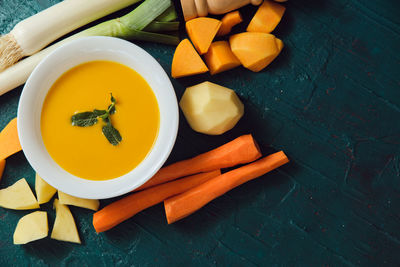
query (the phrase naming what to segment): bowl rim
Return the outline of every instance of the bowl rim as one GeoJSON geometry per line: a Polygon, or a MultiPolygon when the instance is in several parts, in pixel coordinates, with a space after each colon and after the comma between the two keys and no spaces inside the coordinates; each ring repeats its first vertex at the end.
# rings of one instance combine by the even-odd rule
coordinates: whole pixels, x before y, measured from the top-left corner
{"type": "Polygon", "coordinates": [[[95,37],[83,37],[64,44],[53,51],[43,59],[35,68],[29,77],[22,91],[18,106],[18,118],[17,122],[18,134],[23,152],[32,167],[47,183],[63,192],[77,197],[89,199],[104,199],[119,196],[129,192],[139,187],[151,178],[164,164],[171,152],[175,143],[178,131],[179,119],[179,113],[176,95],[170,79],[156,59],[143,49],[132,43],[118,38],[97,36],[95,37]],[[52,159],[44,145],[40,129],[40,118],[44,99],[52,85],[58,77],[73,67],[86,62],[97,60],[108,60],[103,58],[95,59],[99,53],[103,53],[105,57],[110,57],[115,62],[126,65],[140,74],[149,84],[156,97],[160,114],[159,130],[153,146],[143,161],[131,171],[117,178],[99,181],[90,180],[78,177],[69,173],[63,169],[52,159]],[[79,63],[71,63],[70,67],[66,64],[60,67],[56,66],[69,61],[80,61],[82,56],[89,57],[94,56],[93,60],[84,60],[79,63]],[[51,76],[54,68],[58,68],[57,75],[47,79],[47,75],[51,76]],[[137,69],[131,66],[135,65],[137,69]]]}

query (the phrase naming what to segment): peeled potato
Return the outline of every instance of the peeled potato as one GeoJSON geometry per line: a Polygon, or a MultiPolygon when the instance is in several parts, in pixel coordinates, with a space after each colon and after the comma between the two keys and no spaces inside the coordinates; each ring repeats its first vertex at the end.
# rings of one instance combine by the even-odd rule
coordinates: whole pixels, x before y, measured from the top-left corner
{"type": "Polygon", "coordinates": [[[56,211],[56,217],[51,235],[51,238],[57,240],[70,242],[77,243],[81,243],[80,239],[74,219],[68,207],[68,206],[61,204],[58,199],[55,199],[53,204],[56,211]]]}
{"type": "Polygon", "coordinates": [[[220,135],[233,128],[239,120],[244,115],[244,106],[234,91],[228,88],[209,82],[203,82],[203,83],[187,88],[180,102],[180,106],[188,122],[192,129],[198,132],[211,135],[220,135]]]}
{"type": "Polygon", "coordinates": [[[20,210],[35,209],[40,207],[28,184],[24,177],[12,185],[4,189],[0,189],[0,207],[11,209],[20,210]]]}
{"type": "Polygon", "coordinates": [[[98,210],[99,206],[99,200],[91,199],[85,199],[72,196],[67,194],[60,191],[58,191],[59,202],[62,204],[69,205],[71,205],[84,208],[89,209],[96,211],[98,210]]]}
{"type": "Polygon", "coordinates": [[[40,204],[47,203],[53,196],[56,193],[57,189],[56,189],[50,185],[45,181],[37,174],[36,173],[35,184],[35,189],[37,197],[38,203],[40,204]]]}
{"type": "Polygon", "coordinates": [[[44,238],[48,235],[48,231],[47,214],[45,211],[36,211],[27,215],[26,215],[19,220],[13,235],[13,240],[14,244],[24,244],[40,239],[44,238]]]}

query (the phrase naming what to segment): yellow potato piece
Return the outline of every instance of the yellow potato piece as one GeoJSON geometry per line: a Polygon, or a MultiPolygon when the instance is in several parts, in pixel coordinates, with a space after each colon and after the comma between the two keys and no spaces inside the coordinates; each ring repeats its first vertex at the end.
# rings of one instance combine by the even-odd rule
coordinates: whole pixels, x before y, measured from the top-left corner
{"type": "Polygon", "coordinates": [[[239,120],[244,115],[244,106],[234,91],[228,88],[209,82],[204,82],[186,89],[180,101],[180,106],[188,122],[192,129],[198,132],[211,135],[220,135],[233,128],[239,120]]]}
{"type": "Polygon", "coordinates": [[[21,210],[36,209],[40,207],[28,184],[24,177],[12,185],[4,189],[0,189],[0,207],[8,208],[9,209],[21,210]]]}
{"type": "Polygon", "coordinates": [[[84,208],[89,209],[96,211],[98,210],[99,206],[100,205],[99,200],[91,199],[85,199],[72,196],[62,192],[58,190],[58,194],[59,200],[60,203],[66,205],[71,205],[84,208]]]}
{"type": "Polygon", "coordinates": [[[36,211],[27,215],[26,215],[19,220],[13,235],[13,244],[24,244],[40,239],[44,238],[48,235],[48,231],[47,214],[45,211],[36,211]]]}
{"type": "Polygon", "coordinates": [[[68,206],[61,204],[58,199],[55,199],[53,206],[56,210],[56,217],[51,235],[51,238],[57,240],[70,242],[77,243],[81,243],[80,239],[74,219],[72,215],[68,206]]]}
{"type": "Polygon", "coordinates": [[[56,189],[50,185],[45,181],[37,174],[36,173],[35,184],[35,189],[37,197],[38,203],[40,204],[47,203],[53,196],[56,193],[57,189],[56,189]]]}

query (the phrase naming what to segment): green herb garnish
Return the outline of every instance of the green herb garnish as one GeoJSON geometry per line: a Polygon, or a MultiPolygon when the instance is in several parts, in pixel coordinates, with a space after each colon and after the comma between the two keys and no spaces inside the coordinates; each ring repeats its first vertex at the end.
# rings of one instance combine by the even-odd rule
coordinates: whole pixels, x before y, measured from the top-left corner
{"type": "Polygon", "coordinates": [[[71,118],[71,123],[73,126],[86,127],[91,126],[97,123],[100,118],[102,119],[105,124],[102,128],[102,131],[104,135],[111,144],[115,146],[119,144],[123,140],[118,130],[112,125],[110,116],[116,113],[116,99],[111,95],[111,103],[106,110],[101,110],[95,109],[92,111],[83,112],[74,114],[71,118]]]}

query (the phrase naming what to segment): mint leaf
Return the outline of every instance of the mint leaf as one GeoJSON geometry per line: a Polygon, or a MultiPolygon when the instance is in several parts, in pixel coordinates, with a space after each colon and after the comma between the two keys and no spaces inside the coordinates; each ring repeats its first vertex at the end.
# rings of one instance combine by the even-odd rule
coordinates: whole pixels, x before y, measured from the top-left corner
{"type": "Polygon", "coordinates": [[[73,115],[71,118],[71,123],[73,126],[86,127],[91,126],[97,123],[98,121],[96,114],[93,112],[81,112],[83,113],[78,113],[73,115]]]}
{"type": "Polygon", "coordinates": [[[111,116],[112,115],[116,112],[115,104],[114,103],[108,106],[108,112],[111,116]]]}
{"type": "Polygon", "coordinates": [[[119,144],[122,140],[122,138],[118,130],[114,128],[111,124],[112,123],[109,123],[104,126],[103,125],[102,131],[105,136],[110,143],[115,146],[119,144]]]}
{"type": "Polygon", "coordinates": [[[105,115],[107,112],[106,110],[100,110],[94,109],[93,113],[98,117],[105,115]]]}
{"type": "Polygon", "coordinates": [[[85,112],[74,114],[71,118],[71,123],[73,126],[86,127],[91,126],[97,123],[99,118],[101,118],[105,124],[102,128],[102,131],[104,135],[111,144],[115,146],[119,144],[123,140],[118,130],[113,127],[111,123],[111,119],[110,116],[116,112],[115,104],[116,106],[116,101],[111,92],[111,103],[106,110],[102,110],[94,109],[93,112],[85,112]]]}

